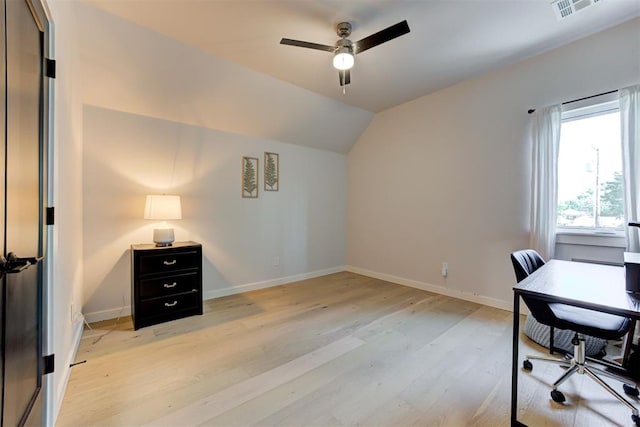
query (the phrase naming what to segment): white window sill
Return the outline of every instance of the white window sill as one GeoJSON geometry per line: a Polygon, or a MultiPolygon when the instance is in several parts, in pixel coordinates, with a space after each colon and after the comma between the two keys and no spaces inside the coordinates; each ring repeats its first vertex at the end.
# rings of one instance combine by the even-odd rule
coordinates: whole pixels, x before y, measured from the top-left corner
{"type": "Polygon", "coordinates": [[[626,248],[626,237],[623,232],[597,232],[593,230],[565,229],[559,229],[556,233],[556,243],[562,244],[579,245],[626,248]]]}

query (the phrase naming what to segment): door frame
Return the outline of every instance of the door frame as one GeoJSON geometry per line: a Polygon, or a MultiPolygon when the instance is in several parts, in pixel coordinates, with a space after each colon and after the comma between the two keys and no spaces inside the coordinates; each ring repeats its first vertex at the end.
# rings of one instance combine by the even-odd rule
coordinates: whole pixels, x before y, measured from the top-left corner
{"type": "MultiPolygon", "coordinates": [[[[0,129],[5,146],[0,146],[0,165],[6,165],[7,119],[7,115],[6,100],[8,95],[7,72],[7,58],[6,30],[0,32],[0,41],[3,51],[0,60],[0,71],[2,76],[3,82],[0,86],[3,92],[0,92],[0,100],[2,100],[2,105],[0,105],[0,129]]],[[[5,239],[4,232],[4,225],[5,199],[4,195],[0,200],[0,231],[0,256],[4,251],[4,243],[5,239]]],[[[3,286],[5,273],[0,274],[0,308],[0,315],[4,318],[4,293],[3,286]]],[[[0,364],[0,384],[4,385],[4,354],[0,348],[0,364]]],[[[6,20],[6,0],[1,0],[0,6],[0,17],[1,21],[5,26],[6,20]]],[[[0,392],[0,426],[4,417],[4,386],[0,392]]],[[[6,172],[3,168],[3,174],[0,178],[0,187],[5,188],[6,172]]],[[[0,340],[4,341],[4,329],[1,324],[5,322],[0,318],[0,340]]]]}
{"type": "MultiPolygon", "coordinates": [[[[42,125],[41,134],[41,160],[42,199],[41,203],[42,215],[42,249],[45,256],[42,274],[41,328],[42,340],[42,356],[54,353],[53,316],[53,251],[53,227],[46,224],[46,209],[53,198],[53,155],[53,117],[54,84],[46,75],[46,65],[43,64],[42,98],[41,103],[41,121],[42,125]]],[[[43,33],[43,60],[47,58],[54,59],[54,26],[50,11],[45,0],[21,0],[26,2],[34,17],[38,28],[43,33]]],[[[49,375],[43,375],[41,393],[43,417],[44,425],[53,425],[54,408],[55,404],[54,382],[49,375]]]]}

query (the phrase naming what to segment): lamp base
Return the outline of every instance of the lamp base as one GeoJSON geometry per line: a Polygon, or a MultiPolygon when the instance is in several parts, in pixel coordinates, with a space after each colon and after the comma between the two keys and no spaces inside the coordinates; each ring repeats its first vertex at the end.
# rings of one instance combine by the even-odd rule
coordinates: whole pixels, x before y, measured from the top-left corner
{"type": "Polygon", "coordinates": [[[174,228],[154,228],[153,240],[157,247],[171,246],[175,239],[174,234],[174,228]]]}

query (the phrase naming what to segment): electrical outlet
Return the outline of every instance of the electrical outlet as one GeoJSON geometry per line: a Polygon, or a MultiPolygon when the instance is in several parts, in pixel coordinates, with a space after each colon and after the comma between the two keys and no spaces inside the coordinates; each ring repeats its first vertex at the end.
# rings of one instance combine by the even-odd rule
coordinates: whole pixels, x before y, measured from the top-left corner
{"type": "Polygon", "coordinates": [[[273,257],[273,266],[279,266],[280,264],[280,257],[276,255],[276,256],[273,257]]]}
{"type": "Polygon", "coordinates": [[[78,310],[76,305],[72,302],[70,305],[70,321],[72,324],[83,320],[83,316],[81,311],[78,310]]]}
{"type": "Polygon", "coordinates": [[[441,273],[443,277],[447,277],[448,275],[449,268],[448,266],[448,262],[443,262],[442,264],[442,268],[441,273]]]}

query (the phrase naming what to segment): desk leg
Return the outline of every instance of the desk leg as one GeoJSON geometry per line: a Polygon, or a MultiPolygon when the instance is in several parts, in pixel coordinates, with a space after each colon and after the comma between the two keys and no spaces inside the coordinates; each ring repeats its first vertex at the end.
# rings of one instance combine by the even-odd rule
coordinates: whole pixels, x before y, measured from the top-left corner
{"type": "Polygon", "coordinates": [[[637,325],[636,320],[631,320],[631,326],[629,332],[625,336],[623,343],[623,354],[622,365],[625,369],[629,369],[629,355],[630,357],[636,326],[637,325]]]}
{"type": "Polygon", "coordinates": [[[511,403],[511,426],[523,426],[525,425],[517,421],[517,417],[518,399],[517,395],[518,391],[518,384],[519,364],[518,360],[519,344],[519,335],[520,297],[518,293],[514,291],[513,320],[512,363],[512,380],[511,403]]]}

